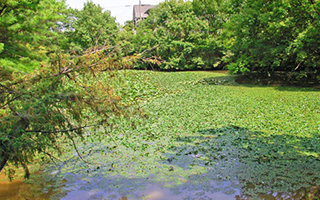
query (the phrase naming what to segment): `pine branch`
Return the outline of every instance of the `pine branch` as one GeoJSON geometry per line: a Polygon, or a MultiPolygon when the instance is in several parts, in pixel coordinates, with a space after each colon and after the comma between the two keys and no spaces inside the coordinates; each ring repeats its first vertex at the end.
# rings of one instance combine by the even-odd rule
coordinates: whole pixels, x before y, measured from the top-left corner
{"type": "Polygon", "coordinates": [[[2,15],[2,14],[7,7],[7,5],[3,5],[5,6],[0,10],[0,15],[2,15]]]}
{"type": "Polygon", "coordinates": [[[81,129],[88,128],[101,125],[102,124],[95,124],[93,125],[89,125],[78,127],[65,130],[48,131],[38,130],[27,130],[24,132],[31,133],[29,132],[38,133],[64,133],[76,131],[81,129]]]}
{"type": "Polygon", "coordinates": [[[1,108],[3,108],[8,105],[12,102],[16,100],[22,96],[20,95],[16,97],[11,99],[5,103],[5,104],[0,107],[1,108]]]}

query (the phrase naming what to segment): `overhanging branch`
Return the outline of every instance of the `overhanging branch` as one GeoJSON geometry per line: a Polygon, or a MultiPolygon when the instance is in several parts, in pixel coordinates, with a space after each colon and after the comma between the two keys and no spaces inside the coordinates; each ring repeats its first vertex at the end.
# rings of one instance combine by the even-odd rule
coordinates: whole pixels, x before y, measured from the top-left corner
{"type": "Polygon", "coordinates": [[[2,14],[7,7],[7,5],[3,5],[5,6],[0,10],[0,15],[2,15],[2,14]]]}
{"type": "Polygon", "coordinates": [[[101,125],[101,123],[98,124],[90,125],[89,125],[78,127],[65,130],[48,131],[40,130],[26,130],[25,132],[41,133],[64,133],[76,131],[81,129],[88,128],[101,125]]]}

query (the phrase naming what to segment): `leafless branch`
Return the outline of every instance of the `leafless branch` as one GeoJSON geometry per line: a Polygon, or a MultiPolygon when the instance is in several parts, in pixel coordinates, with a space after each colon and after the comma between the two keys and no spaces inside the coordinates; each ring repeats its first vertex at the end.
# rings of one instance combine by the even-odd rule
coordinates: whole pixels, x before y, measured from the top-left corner
{"type": "Polygon", "coordinates": [[[78,149],[75,142],[73,138],[68,134],[69,139],[72,141],[75,151],[76,149],[77,154],[82,161],[86,163],[89,163],[85,160],[84,160],[82,156],[78,150],[78,149]]]}
{"type": "Polygon", "coordinates": [[[301,61],[294,70],[295,71],[300,67],[303,62],[304,61],[301,61]]]}

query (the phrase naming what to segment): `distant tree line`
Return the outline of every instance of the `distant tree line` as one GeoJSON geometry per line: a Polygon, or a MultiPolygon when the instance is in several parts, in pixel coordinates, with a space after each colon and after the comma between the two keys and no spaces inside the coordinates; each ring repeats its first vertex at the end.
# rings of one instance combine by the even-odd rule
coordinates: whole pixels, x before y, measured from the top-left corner
{"type": "Polygon", "coordinates": [[[169,70],[227,69],[233,73],[266,72],[282,71],[303,73],[310,72],[319,73],[320,65],[320,0],[285,0],[277,1],[255,0],[194,0],[185,2],[181,0],[169,0],[162,3],[155,9],[150,12],[150,16],[136,26],[136,34],[133,41],[137,53],[154,46],[153,50],[148,52],[149,57],[159,58],[159,62],[142,62],[135,67],[141,68],[169,70]]]}

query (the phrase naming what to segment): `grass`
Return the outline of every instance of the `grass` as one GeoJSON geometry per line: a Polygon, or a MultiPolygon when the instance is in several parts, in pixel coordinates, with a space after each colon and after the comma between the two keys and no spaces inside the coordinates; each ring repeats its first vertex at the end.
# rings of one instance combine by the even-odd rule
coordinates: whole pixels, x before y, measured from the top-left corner
{"type": "Polygon", "coordinates": [[[176,193],[188,198],[194,196],[213,194],[219,192],[241,199],[280,199],[285,196],[295,199],[304,198],[315,199],[314,186],[320,186],[320,162],[319,158],[320,146],[320,95],[319,90],[307,88],[281,87],[271,87],[248,85],[239,85],[234,82],[234,77],[222,73],[204,72],[177,72],[171,73],[143,71],[121,71],[118,81],[127,83],[125,87],[115,87],[115,91],[123,97],[122,101],[127,104],[137,99],[144,114],[117,118],[113,126],[87,135],[84,145],[79,142],[79,148],[88,164],[80,160],[72,150],[64,155],[65,162],[58,168],[53,165],[52,170],[56,176],[69,181],[66,190],[79,190],[96,191],[91,198],[108,194],[110,199],[117,199],[124,195],[136,199],[142,199],[148,184],[169,188],[176,193]]]}

